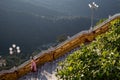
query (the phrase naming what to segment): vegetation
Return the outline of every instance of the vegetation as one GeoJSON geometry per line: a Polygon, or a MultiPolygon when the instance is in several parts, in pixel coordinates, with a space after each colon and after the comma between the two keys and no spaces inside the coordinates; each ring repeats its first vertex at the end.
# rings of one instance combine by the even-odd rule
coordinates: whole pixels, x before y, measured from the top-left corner
{"type": "Polygon", "coordinates": [[[109,31],[104,34],[102,34],[96,37],[95,41],[92,42],[88,45],[82,45],[80,50],[75,51],[75,52],[66,58],[65,61],[59,63],[58,70],[57,68],[57,73],[56,75],[64,80],[119,80],[120,78],[120,19],[114,20],[116,21],[111,22],[111,25],[109,31]]]}
{"type": "Polygon", "coordinates": [[[9,70],[11,68],[19,66],[21,64],[26,61],[30,58],[30,54],[21,54],[23,53],[19,54],[7,55],[3,56],[3,59],[7,60],[6,61],[6,66],[4,66],[0,67],[0,71],[3,70],[9,70]]]}
{"type": "Polygon", "coordinates": [[[57,37],[57,42],[60,43],[66,40],[67,39],[67,35],[65,34],[63,34],[57,37]]]}
{"type": "Polygon", "coordinates": [[[106,20],[106,18],[102,18],[104,19],[101,19],[95,24],[98,25],[106,20]]]}

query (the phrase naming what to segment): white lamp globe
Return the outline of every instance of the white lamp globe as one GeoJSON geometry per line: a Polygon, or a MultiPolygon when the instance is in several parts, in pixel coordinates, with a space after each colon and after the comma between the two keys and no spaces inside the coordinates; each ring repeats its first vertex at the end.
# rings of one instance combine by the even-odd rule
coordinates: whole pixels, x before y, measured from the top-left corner
{"type": "Polygon", "coordinates": [[[14,49],[10,47],[9,50],[12,51],[14,49]]]}
{"type": "Polygon", "coordinates": [[[20,48],[21,47],[17,46],[16,49],[19,50],[20,48]]]}
{"type": "Polygon", "coordinates": [[[12,47],[15,48],[16,46],[17,45],[13,44],[12,47]]]}
{"type": "Polygon", "coordinates": [[[18,49],[17,52],[18,53],[22,52],[18,49]]]}
{"type": "Polygon", "coordinates": [[[13,51],[10,51],[11,56],[13,53],[13,51]]]}

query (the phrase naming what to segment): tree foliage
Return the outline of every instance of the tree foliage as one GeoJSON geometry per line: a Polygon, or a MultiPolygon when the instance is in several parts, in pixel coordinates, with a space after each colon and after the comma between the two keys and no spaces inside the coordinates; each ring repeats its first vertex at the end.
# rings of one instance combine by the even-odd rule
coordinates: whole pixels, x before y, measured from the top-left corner
{"type": "Polygon", "coordinates": [[[63,35],[59,35],[57,38],[57,42],[62,42],[66,40],[67,39],[67,35],[65,34],[61,34],[63,35]]]}
{"type": "Polygon", "coordinates": [[[107,19],[105,18],[101,19],[95,24],[98,25],[105,21],[107,19]]]}
{"type": "Polygon", "coordinates": [[[75,51],[74,53],[68,56],[65,60],[65,61],[60,62],[58,67],[57,69],[57,73],[56,75],[60,78],[64,80],[119,80],[120,78],[120,19],[118,19],[116,20],[111,22],[111,25],[109,31],[104,34],[102,34],[96,37],[95,41],[92,42],[88,45],[82,45],[80,50],[75,51]]]}

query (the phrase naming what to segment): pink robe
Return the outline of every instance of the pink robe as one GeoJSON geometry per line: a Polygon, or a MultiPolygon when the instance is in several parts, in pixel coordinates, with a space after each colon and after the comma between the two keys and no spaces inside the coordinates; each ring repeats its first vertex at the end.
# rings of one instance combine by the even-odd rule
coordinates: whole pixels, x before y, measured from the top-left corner
{"type": "Polygon", "coordinates": [[[33,73],[34,72],[38,70],[37,69],[35,61],[32,61],[31,65],[31,69],[33,73]]]}

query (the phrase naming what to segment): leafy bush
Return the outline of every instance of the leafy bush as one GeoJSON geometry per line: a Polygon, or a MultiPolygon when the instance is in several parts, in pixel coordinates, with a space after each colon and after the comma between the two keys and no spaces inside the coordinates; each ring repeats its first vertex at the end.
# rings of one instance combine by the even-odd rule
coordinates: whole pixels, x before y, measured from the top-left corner
{"type": "Polygon", "coordinates": [[[80,50],[76,51],[72,54],[68,56],[65,60],[65,61],[59,63],[59,65],[57,69],[57,73],[56,75],[60,78],[64,80],[119,80],[120,78],[120,19],[114,20],[116,21],[111,22],[111,25],[109,31],[104,34],[99,35],[96,39],[96,40],[92,42],[88,45],[82,45],[82,48],[80,50]]]}

